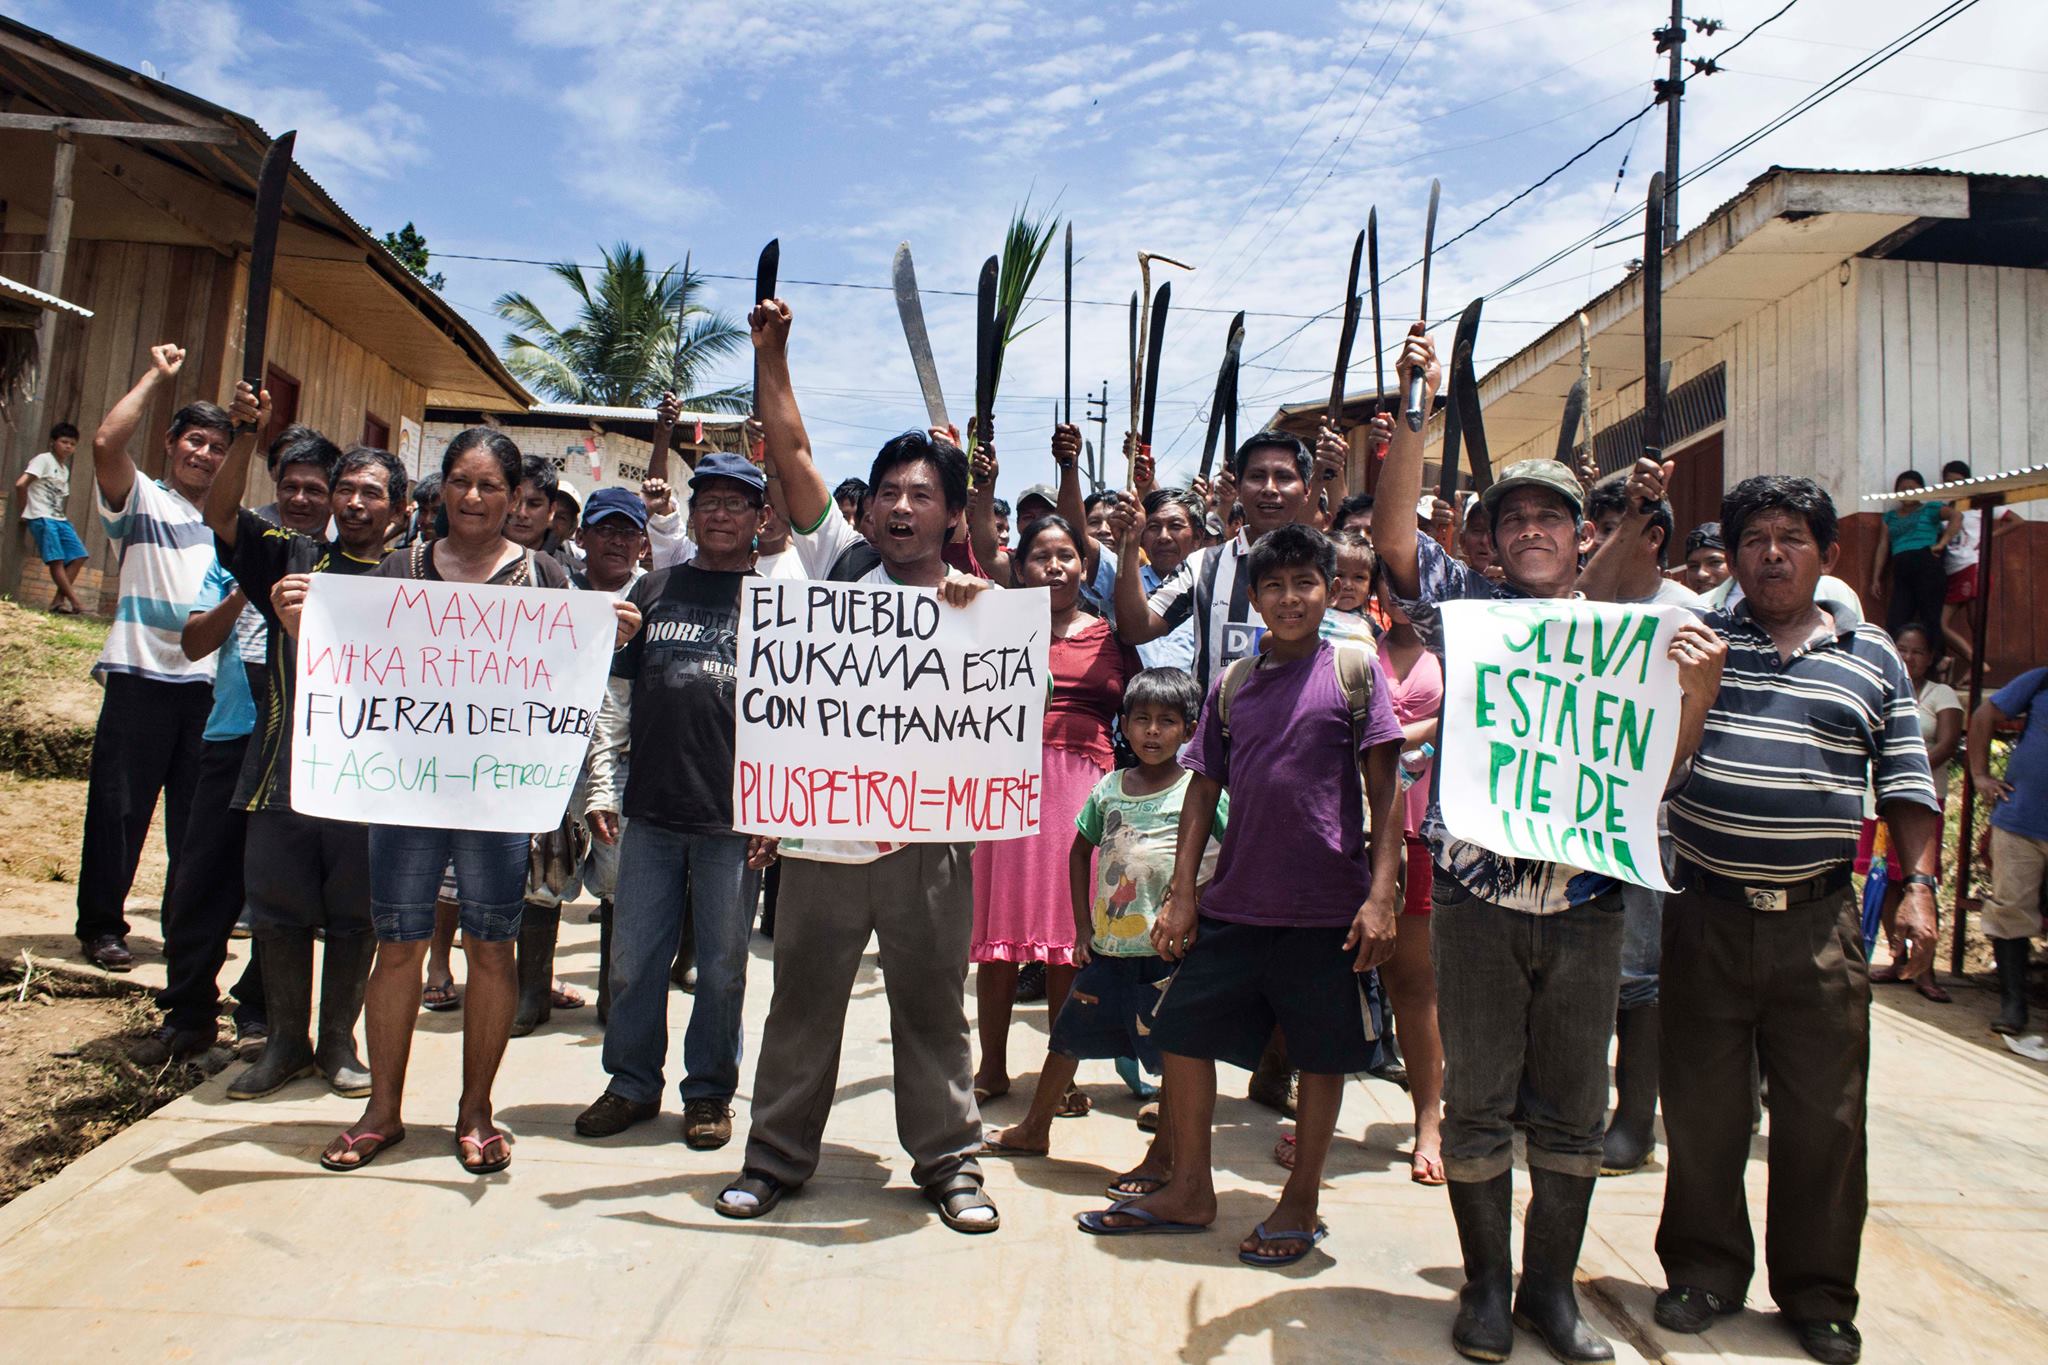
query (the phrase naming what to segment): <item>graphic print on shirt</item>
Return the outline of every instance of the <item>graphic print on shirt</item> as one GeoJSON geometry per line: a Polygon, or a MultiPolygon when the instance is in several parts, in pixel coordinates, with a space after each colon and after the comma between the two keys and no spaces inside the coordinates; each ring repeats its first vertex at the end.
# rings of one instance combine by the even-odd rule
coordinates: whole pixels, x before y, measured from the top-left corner
{"type": "Polygon", "coordinates": [[[644,629],[645,660],[641,670],[649,685],[662,690],[692,688],[698,679],[708,679],[728,693],[736,686],[737,619],[732,611],[686,603],[664,601],[657,606],[658,615],[648,621],[644,629]]]}

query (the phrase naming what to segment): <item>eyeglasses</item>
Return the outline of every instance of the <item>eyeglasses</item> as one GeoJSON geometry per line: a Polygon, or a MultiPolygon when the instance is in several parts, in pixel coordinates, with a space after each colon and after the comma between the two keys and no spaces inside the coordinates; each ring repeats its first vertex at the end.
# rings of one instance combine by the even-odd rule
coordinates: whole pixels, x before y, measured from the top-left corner
{"type": "Polygon", "coordinates": [[[584,526],[584,532],[600,539],[627,541],[641,537],[643,530],[624,517],[608,517],[597,523],[584,526]]]}
{"type": "Polygon", "coordinates": [[[721,512],[731,515],[741,515],[758,508],[759,504],[739,495],[706,496],[701,494],[693,497],[691,504],[694,510],[701,512],[721,512]]]}

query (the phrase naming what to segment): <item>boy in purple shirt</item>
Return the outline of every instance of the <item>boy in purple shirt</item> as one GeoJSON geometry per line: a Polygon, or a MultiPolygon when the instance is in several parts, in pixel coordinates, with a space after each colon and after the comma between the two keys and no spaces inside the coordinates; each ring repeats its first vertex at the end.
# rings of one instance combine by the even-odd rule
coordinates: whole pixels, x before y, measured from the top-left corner
{"type": "Polygon", "coordinates": [[[1159,954],[1180,964],[1156,1008],[1153,1036],[1165,1058],[1166,1113],[1176,1159],[1172,1177],[1155,1192],[1080,1216],[1082,1229],[1100,1235],[1199,1231],[1218,1214],[1209,1157],[1218,1060],[1253,1069],[1277,1024],[1300,1071],[1297,1160],[1274,1213],[1240,1244],[1239,1258],[1250,1265],[1279,1266],[1301,1261],[1328,1232],[1317,1216],[1318,1192],[1347,1074],[1369,1068],[1377,1049],[1367,1033],[1367,972],[1392,956],[1403,831],[1394,810],[1401,734],[1377,659],[1371,663],[1370,706],[1357,724],[1337,664],[1337,647],[1318,635],[1335,566],[1328,539],[1310,527],[1288,525],[1264,535],[1250,551],[1246,575],[1266,633],[1261,654],[1231,698],[1226,732],[1217,697],[1229,673],[1217,677],[1183,763],[1194,774],[1181,808],[1174,885],[1152,933],[1159,954]],[[1197,901],[1196,878],[1220,794],[1227,788],[1232,812],[1215,877],[1197,901]]]}

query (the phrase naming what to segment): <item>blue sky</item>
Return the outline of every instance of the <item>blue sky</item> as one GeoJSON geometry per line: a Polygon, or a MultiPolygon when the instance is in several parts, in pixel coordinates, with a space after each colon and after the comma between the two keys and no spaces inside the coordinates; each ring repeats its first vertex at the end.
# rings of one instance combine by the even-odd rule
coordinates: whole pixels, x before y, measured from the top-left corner
{"type": "MultiPolygon", "coordinates": [[[[1439,240],[1463,229],[1642,106],[1660,66],[1648,35],[1669,13],[1660,0],[1356,0],[1254,5],[1157,0],[1077,6],[994,0],[951,6],[901,0],[267,0],[10,0],[18,19],[249,114],[273,132],[296,126],[300,162],[374,230],[417,222],[448,278],[445,294],[495,344],[507,330],[488,310],[500,292],[522,289],[566,319],[565,291],[538,267],[456,255],[596,262],[598,245],[626,239],[665,265],[692,251],[697,268],[744,278],[713,281],[712,303],[739,311],[762,242],[780,236],[785,293],[797,315],[792,364],[815,445],[831,476],[862,471],[881,440],[924,419],[887,283],[895,243],[911,240],[924,288],[970,291],[1016,204],[1053,202],[1076,223],[1076,297],[1112,303],[1075,309],[1075,397],[1109,379],[1112,445],[1128,408],[1125,309],[1141,248],[1193,261],[1196,272],[1176,278],[1155,441],[1167,479],[1192,468],[1229,311],[1250,309],[1241,427],[1327,391],[1337,324],[1300,322],[1338,302],[1351,239],[1377,203],[1384,274],[1414,259],[1430,176],[1444,180],[1439,240]]],[[[1681,220],[1689,228],[1771,164],[1872,168],[1924,161],[1984,170],[2048,174],[2048,133],[1961,152],[2048,126],[2048,30],[2027,0],[1985,0],[1899,58],[1684,190],[1681,220]]],[[[1728,71],[1690,85],[1685,118],[1687,161],[1702,162],[1937,8],[1936,0],[1802,0],[1728,59],[1728,71]]],[[[1660,110],[1438,258],[1432,312],[1442,315],[1639,203],[1663,146],[1660,110]]],[[[995,423],[1008,491],[1048,475],[1049,406],[1061,389],[1057,261],[1041,275],[1040,325],[1010,352],[995,423]]],[[[1626,244],[1576,254],[1488,304],[1479,349],[1482,371],[1616,279],[1636,249],[1626,244]]],[[[949,403],[958,418],[972,405],[972,299],[931,293],[925,303],[949,403]]],[[[1723,51],[1783,0],[1699,0],[1691,8],[1731,27],[1688,45],[1693,56],[1723,51]]],[[[1388,288],[1388,339],[1415,310],[1412,273],[1388,288]]],[[[1350,386],[1371,387],[1370,341],[1362,334],[1350,386]]]]}

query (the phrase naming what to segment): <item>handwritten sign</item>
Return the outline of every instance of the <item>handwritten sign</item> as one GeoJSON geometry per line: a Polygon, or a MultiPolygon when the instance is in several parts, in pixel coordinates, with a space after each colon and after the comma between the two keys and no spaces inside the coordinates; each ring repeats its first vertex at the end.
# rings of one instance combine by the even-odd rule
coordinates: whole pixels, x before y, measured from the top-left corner
{"type": "Polygon", "coordinates": [[[749,579],[742,590],[734,806],[739,831],[782,836],[898,843],[1008,839],[1037,832],[1040,822],[1042,721],[1048,679],[1049,603],[1045,589],[984,592],[969,608],[948,608],[930,590],[883,585],[749,579]]]}
{"type": "Polygon", "coordinates": [[[557,826],[584,761],[613,653],[617,627],[608,594],[324,574],[315,575],[303,609],[293,719],[291,802],[294,810],[312,816],[386,824],[536,833],[557,826]]]}
{"type": "Polygon", "coordinates": [[[1675,754],[1680,707],[1677,667],[1669,658],[1670,641],[1687,615],[1682,608],[1572,601],[1448,602],[1442,609],[1446,671],[1439,803],[1451,835],[1505,855],[1562,863],[1667,891],[1658,847],[1657,812],[1675,754]]]}

